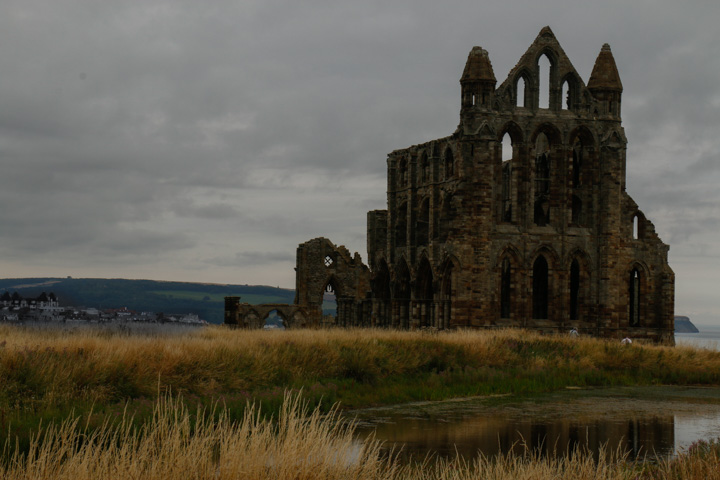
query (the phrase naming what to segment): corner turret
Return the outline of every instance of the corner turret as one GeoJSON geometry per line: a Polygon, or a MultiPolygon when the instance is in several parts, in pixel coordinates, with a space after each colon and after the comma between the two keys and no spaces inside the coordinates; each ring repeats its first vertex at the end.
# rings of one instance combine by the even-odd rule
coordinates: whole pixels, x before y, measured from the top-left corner
{"type": "Polygon", "coordinates": [[[476,107],[490,109],[491,98],[495,90],[496,80],[490,60],[487,51],[478,46],[474,46],[470,52],[460,81],[462,98],[461,115],[464,110],[476,107]]]}
{"type": "Polygon", "coordinates": [[[608,43],[603,45],[594,65],[588,84],[588,88],[593,96],[599,102],[598,113],[602,116],[607,116],[619,119],[621,115],[621,97],[623,88],[614,58],[608,43]]]}

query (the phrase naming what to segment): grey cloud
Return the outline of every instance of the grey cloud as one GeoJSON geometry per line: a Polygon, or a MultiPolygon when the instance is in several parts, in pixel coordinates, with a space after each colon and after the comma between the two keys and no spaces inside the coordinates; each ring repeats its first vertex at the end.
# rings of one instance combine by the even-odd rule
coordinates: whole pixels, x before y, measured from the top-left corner
{"type": "Polygon", "coordinates": [[[202,205],[198,205],[187,202],[179,203],[172,207],[172,211],[177,215],[182,217],[225,220],[228,219],[237,219],[242,213],[232,205],[219,203],[202,205]]]}
{"type": "Polygon", "coordinates": [[[244,251],[242,252],[236,252],[233,256],[215,257],[209,258],[204,262],[209,265],[227,267],[243,267],[254,266],[277,263],[285,263],[296,260],[294,254],[283,251],[274,252],[262,251],[244,251]]]}
{"type": "Polygon", "coordinates": [[[54,261],[95,272],[111,258],[121,258],[126,272],[146,272],[152,255],[157,255],[155,271],[207,281],[255,283],[225,265],[253,263],[252,273],[287,271],[291,280],[295,245],[320,234],[364,253],[365,210],[384,207],[386,155],[393,150],[451,134],[458,123],[460,74],[473,44],[487,49],[500,83],[544,25],[550,25],[586,83],[602,43],[610,42],[624,83],[623,113],[628,139],[628,190],[665,238],[674,241],[673,252],[720,231],[712,220],[720,196],[712,186],[717,184],[720,118],[719,64],[715,50],[720,41],[715,24],[720,15],[718,2],[697,2],[689,6],[670,1],[629,3],[618,0],[590,5],[563,1],[509,3],[497,0],[327,2],[162,0],[99,2],[84,0],[6,0],[0,20],[0,62],[3,66],[0,100],[0,251],[13,258],[37,258],[40,252],[55,252],[54,261]]]}
{"type": "Polygon", "coordinates": [[[160,254],[166,255],[170,252],[192,248],[196,245],[188,236],[181,233],[161,232],[138,228],[118,228],[104,231],[102,236],[90,247],[92,251],[98,254],[110,256],[119,256],[126,260],[125,256],[146,256],[160,254]]]}

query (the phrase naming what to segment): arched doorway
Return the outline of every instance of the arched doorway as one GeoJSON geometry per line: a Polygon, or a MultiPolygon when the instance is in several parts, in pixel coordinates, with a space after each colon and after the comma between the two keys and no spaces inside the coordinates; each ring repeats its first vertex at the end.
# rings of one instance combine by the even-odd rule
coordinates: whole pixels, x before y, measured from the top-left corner
{"type": "Polygon", "coordinates": [[[286,324],[285,320],[281,314],[277,309],[275,309],[268,312],[263,321],[262,328],[266,330],[274,330],[276,329],[283,330],[286,328],[286,324]]]}

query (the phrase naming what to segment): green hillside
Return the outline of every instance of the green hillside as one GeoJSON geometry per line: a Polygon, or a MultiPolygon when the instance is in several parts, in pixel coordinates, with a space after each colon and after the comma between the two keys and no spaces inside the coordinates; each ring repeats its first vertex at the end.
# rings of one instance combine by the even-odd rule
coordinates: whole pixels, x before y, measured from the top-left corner
{"type": "Polygon", "coordinates": [[[106,309],[126,307],[131,310],[170,313],[194,313],[210,323],[222,323],[224,311],[224,296],[239,296],[244,301],[252,304],[265,303],[294,303],[294,290],[265,286],[235,285],[156,281],[147,280],[104,279],[46,278],[24,278],[22,279],[0,279],[0,295],[6,291],[11,294],[17,292],[24,297],[37,297],[43,292],[53,292],[58,298],[61,305],[106,309]]]}

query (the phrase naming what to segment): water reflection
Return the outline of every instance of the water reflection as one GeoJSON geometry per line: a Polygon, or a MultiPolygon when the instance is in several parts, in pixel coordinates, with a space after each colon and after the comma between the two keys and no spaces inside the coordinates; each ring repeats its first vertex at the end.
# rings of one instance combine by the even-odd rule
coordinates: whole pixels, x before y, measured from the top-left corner
{"type": "Polygon", "coordinates": [[[597,455],[601,446],[606,445],[613,450],[618,448],[633,458],[654,452],[663,456],[674,453],[674,416],[655,417],[614,421],[598,420],[583,421],[559,420],[548,422],[524,421],[506,417],[474,417],[462,422],[443,423],[408,419],[401,423],[381,424],[375,429],[377,438],[384,440],[389,446],[402,447],[403,457],[421,458],[432,452],[442,456],[453,457],[456,452],[465,458],[473,458],[480,452],[489,456],[511,452],[521,454],[527,448],[538,451],[543,455],[567,454],[577,447],[591,451],[597,455]]]}
{"type": "Polygon", "coordinates": [[[409,405],[399,408],[355,412],[360,423],[358,433],[362,438],[374,431],[377,438],[386,442],[388,448],[402,449],[401,458],[424,458],[428,453],[453,458],[457,453],[467,459],[475,458],[479,451],[488,456],[511,452],[522,453],[528,448],[539,451],[543,455],[566,455],[577,447],[591,451],[597,457],[604,445],[607,452],[619,450],[632,458],[669,456],[700,438],[718,437],[720,426],[720,389],[675,389],[663,386],[662,389],[648,388],[643,395],[632,389],[619,394],[617,389],[596,394],[549,395],[531,400],[478,400],[467,402],[445,402],[409,405]]]}

